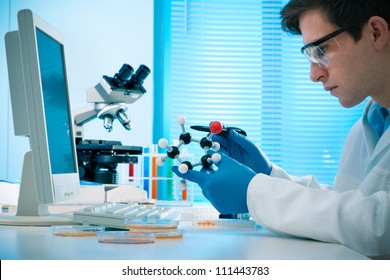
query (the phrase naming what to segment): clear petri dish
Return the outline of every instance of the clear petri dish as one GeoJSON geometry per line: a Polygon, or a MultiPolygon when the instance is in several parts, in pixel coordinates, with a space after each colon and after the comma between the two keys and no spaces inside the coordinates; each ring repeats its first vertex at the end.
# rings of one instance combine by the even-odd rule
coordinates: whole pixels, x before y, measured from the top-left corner
{"type": "Polygon", "coordinates": [[[71,237],[96,237],[98,232],[102,232],[105,231],[105,227],[101,226],[53,226],[51,228],[52,230],[52,234],[56,236],[71,237]]]}
{"type": "Polygon", "coordinates": [[[155,241],[156,235],[153,233],[141,233],[125,231],[107,231],[105,232],[99,232],[98,235],[98,240],[100,243],[123,244],[143,244],[154,243],[155,241]]]}
{"type": "Polygon", "coordinates": [[[211,229],[225,229],[223,230],[232,229],[256,229],[256,222],[252,220],[236,219],[216,219],[214,220],[202,220],[194,221],[194,226],[198,228],[211,229]]]}
{"type": "Polygon", "coordinates": [[[169,231],[173,231],[177,229],[179,222],[175,220],[150,220],[146,219],[140,220],[136,220],[128,219],[130,220],[125,220],[125,227],[130,231],[164,231],[162,230],[169,231]]]}
{"type": "Polygon", "coordinates": [[[145,233],[143,234],[151,233],[155,234],[157,240],[158,239],[169,239],[182,238],[184,233],[184,230],[180,229],[169,231],[171,230],[164,230],[146,231],[129,231],[129,233],[145,233]]]}
{"type": "Polygon", "coordinates": [[[184,233],[184,230],[180,229],[176,229],[178,230],[170,231],[159,231],[155,232],[157,240],[158,239],[171,239],[182,238],[184,233]]]}

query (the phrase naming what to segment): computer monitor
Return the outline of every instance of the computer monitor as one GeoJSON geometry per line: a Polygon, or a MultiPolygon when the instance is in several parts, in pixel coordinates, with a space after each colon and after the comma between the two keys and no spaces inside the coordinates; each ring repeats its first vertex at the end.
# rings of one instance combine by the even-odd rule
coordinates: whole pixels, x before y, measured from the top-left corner
{"type": "Polygon", "coordinates": [[[80,186],[77,163],[77,157],[73,133],[73,124],[68,91],[64,51],[64,41],[61,33],[30,10],[20,10],[18,14],[18,30],[6,33],[5,37],[9,82],[15,135],[29,137],[30,149],[25,155],[23,166],[19,197],[16,215],[10,216],[0,215],[0,224],[25,225],[41,225],[66,224],[71,221],[71,216],[65,216],[50,214],[48,210],[48,204],[59,202],[70,199],[78,195],[80,186]]]}

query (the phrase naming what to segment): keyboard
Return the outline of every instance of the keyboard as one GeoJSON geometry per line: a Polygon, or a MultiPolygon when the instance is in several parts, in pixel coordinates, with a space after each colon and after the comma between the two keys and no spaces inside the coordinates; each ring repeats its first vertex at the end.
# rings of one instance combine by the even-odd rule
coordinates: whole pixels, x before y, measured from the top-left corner
{"type": "Polygon", "coordinates": [[[178,220],[181,214],[172,208],[159,206],[138,204],[134,202],[127,203],[108,202],[94,205],[73,212],[73,221],[85,225],[96,225],[108,227],[125,229],[125,219],[131,219],[136,220],[141,219],[158,220],[156,219],[173,220],[178,220]]]}

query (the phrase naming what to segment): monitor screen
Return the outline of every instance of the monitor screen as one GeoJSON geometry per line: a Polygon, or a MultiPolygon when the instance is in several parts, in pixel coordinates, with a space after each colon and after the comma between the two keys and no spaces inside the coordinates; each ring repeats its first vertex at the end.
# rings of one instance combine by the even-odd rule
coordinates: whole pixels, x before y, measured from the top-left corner
{"type": "Polygon", "coordinates": [[[36,28],[36,34],[43,95],[44,107],[46,119],[46,127],[49,146],[49,152],[51,169],[53,174],[72,173],[76,172],[76,167],[74,163],[74,150],[72,146],[73,139],[71,133],[71,124],[69,118],[70,114],[68,106],[67,91],[64,68],[63,53],[63,46],[38,28],[36,28]]]}
{"type": "Polygon", "coordinates": [[[78,195],[80,186],[77,163],[77,157],[73,129],[73,121],[71,112],[67,81],[64,50],[64,41],[61,33],[30,10],[20,10],[18,14],[18,30],[7,33],[5,37],[9,82],[15,135],[28,136],[30,144],[30,150],[25,154],[16,216],[6,217],[0,216],[0,224],[25,225],[47,225],[69,223],[72,217],[61,217],[57,215],[51,215],[48,211],[48,204],[71,199],[78,195]]]}

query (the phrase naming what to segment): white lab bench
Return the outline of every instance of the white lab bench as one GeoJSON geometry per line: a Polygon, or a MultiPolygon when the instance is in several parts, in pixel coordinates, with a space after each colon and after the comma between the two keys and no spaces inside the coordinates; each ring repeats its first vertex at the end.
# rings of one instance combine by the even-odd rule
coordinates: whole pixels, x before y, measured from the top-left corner
{"type": "Polygon", "coordinates": [[[0,226],[0,260],[7,260],[141,260],[266,260],[339,260],[343,259],[352,260],[364,260],[366,257],[342,245],[320,242],[304,239],[278,235],[263,228],[249,229],[206,229],[187,226],[182,239],[156,239],[155,243],[147,244],[115,244],[99,243],[97,237],[68,237],[54,236],[50,227],[34,227],[0,226]]]}

